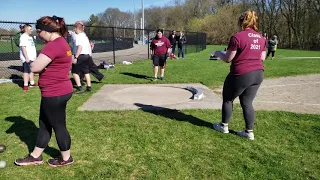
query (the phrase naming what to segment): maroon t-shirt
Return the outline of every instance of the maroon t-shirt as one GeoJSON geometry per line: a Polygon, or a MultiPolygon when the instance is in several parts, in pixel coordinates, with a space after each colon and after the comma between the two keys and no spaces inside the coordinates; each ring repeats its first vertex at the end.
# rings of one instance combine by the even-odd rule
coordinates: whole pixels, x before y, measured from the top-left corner
{"type": "Polygon", "coordinates": [[[231,51],[237,51],[236,55],[235,56],[231,62],[230,70],[231,74],[238,75],[244,74],[252,71],[259,70],[264,70],[263,62],[261,59],[261,53],[266,50],[266,41],[264,37],[263,36],[252,29],[247,29],[237,33],[231,37],[229,44],[227,49],[231,51]]]}
{"type": "Polygon", "coordinates": [[[73,87],[69,75],[72,63],[72,53],[70,47],[66,41],[63,37],[59,37],[53,41],[46,44],[42,50],[41,53],[49,57],[52,61],[43,72],[40,73],[39,78],[39,86],[43,97],[49,97],[60,96],[68,94],[73,92],[73,87]]]}
{"type": "Polygon", "coordinates": [[[160,55],[165,54],[167,53],[167,49],[172,47],[171,46],[170,41],[164,36],[163,36],[159,39],[155,39],[152,41],[150,46],[151,50],[154,50],[154,54],[160,55]]]}

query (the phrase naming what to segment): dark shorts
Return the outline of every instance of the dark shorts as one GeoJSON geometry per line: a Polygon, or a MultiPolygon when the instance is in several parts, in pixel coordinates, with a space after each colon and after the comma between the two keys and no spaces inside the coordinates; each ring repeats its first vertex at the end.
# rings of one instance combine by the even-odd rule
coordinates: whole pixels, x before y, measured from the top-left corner
{"type": "Polygon", "coordinates": [[[74,74],[78,74],[82,73],[85,74],[89,74],[90,59],[91,57],[90,55],[86,55],[80,54],[82,55],[79,55],[77,59],[77,63],[72,65],[72,73],[74,74]]]}
{"type": "Polygon", "coordinates": [[[34,61],[30,61],[28,62],[24,62],[23,65],[23,73],[31,73],[30,64],[34,61]]]}
{"type": "Polygon", "coordinates": [[[158,55],[154,54],[156,55],[153,55],[153,66],[158,66],[165,67],[166,63],[166,57],[167,59],[166,54],[158,55]]]}

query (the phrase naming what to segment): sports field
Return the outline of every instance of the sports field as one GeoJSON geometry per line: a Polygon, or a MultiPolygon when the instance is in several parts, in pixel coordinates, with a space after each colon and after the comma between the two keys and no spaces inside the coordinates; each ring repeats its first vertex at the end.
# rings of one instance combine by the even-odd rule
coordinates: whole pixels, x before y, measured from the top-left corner
{"type": "MultiPolygon", "coordinates": [[[[1,42],[0,40],[0,53],[16,52],[19,52],[19,48],[13,43],[15,42],[12,42],[12,45],[10,41],[8,42],[1,42]]],[[[44,44],[37,44],[36,47],[37,50],[41,50],[43,48],[44,44]]]]}
{"type": "MultiPolygon", "coordinates": [[[[71,150],[75,163],[70,166],[53,169],[46,164],[38,166],[18,167],[13,164],[14,160],[24,156],[33,148],[37,134],[40,98],[39,89],[32,89],[25,94],[17,84],[11,83],[0,84],[0,144],[4,144],[8,147],[5,152],[0,154],[0,160],[7,161],[7,166],[0,170],[0,179],[174,179],[320,179],[320,114],[304,114],[281,111],[264,111],[260,110],[256,111],[255,136],[255,141],[248,141],[232,134],[223,134],[212,130],[212,123],[218,122],[221,117],[221,110],[203,110],[161,111],[147,112],[142,110],[132,111],[81,111],[77,110],[90,96],[105,84],[145,84],[154,83],[147,78],[152,76],[151,61],[139,61],[129,65],[116,65],[115,69],[101,70],[108,77],[101,83],[93,83],[93,92],[79,95],[74,95],[69,102],[67,109],[67,124],[72,140],[71,150]]],[[[217,49],[223,50],[225,46],[208,46],[206,50],[200,53],[188,54],[184,60],[170,60],[167,66],[166,81],[157,81],[156,83],[202,83],[213,90],[222,86],[224,80],[229,70],[229,64],[216,61],[209,61],[210,52],[217,49]]],[[[312,74],[320,74],[320,57],[320,52],[312,51],[283,50],[279,49],[274,60],[265,60],[265,79],[312,74]]],[[[228,127],[235,131],[242,131],[244,126],[242,111],[239,105],[235,105],[231,123],[228,127]]],[[[56,157],[59,153],[54,136],[43,155],[45,160],[52,156],[56,157]]]]}

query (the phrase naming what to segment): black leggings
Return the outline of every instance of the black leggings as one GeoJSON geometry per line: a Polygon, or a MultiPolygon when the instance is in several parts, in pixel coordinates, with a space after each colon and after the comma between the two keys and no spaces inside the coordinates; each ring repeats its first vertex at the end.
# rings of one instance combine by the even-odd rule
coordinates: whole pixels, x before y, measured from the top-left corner
{"type": "Polygon", "coordinates": [[[41,102],[40,109],[39,126],[40,126],[36,143],[36,147],[42,148],[46,148],[51,138],[52,132],[52,128],[54,131],[56,136],[56,140],[58,144],[60,151],[66,151],[70,149],[71,139],[66,127],[66,109],[67,101],[72,97],[72,93],[67,95],[52,97],[42,97],[41,102]]]}
{"type": "Polygon", "coordinates": [[[272,53],[272,57],[274,57],[275,53],[275,51],[272,51],[268,50],[267,57],[269,57],[270,53],[272,53]]]}
{"type": "MultiPolygon", "coordinates": [[[[92,75],[99,80],[101,80],[102,79],[104,75],[103,74],[99,72],[99,68],[98,67],[94,62],[92,58],[93,57],[90,57],[89,62],[89,70],[92,75]]],[[[80,79],[83,80],[84,78],[84,74],[82,73],[80,73],[80,79]]]]}
{"type": "Polygon", "coordinates": [[[222,116],[222,123],[228,123],[232,115],[233,106],[233,102],[235,98],[239,96],[240,103],[243,110],[243,114],[246,124],[246,130],[253,130],[254,123],[255,119],[255,112],[252,103],[256,95],[258,89],[263,80],[263,70],[257,70],[242,75],[236,76],[229,73],[225,80],[223,89],[223,93],[222,116]]]}

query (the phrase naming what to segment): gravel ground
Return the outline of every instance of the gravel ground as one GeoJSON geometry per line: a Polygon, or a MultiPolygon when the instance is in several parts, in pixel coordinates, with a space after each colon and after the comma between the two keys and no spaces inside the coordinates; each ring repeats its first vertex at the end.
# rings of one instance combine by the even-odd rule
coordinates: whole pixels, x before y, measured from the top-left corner
{"type": "MultiPolygon", "coordinates": [[[[312,75],[306,75],[290,77],[283,77],[279,78],[265,79],[262,84],[254,101],[254,106],[256,110],[288,111],[289,112],[312,114],[320,114],[320,74],[314,74],[312,75]]],[[[214,92],[221,95],[222,88],[214,89],[214,92]]],[[[235,101],[235,103],[239,103],[238,97],[235,101]]]]}

